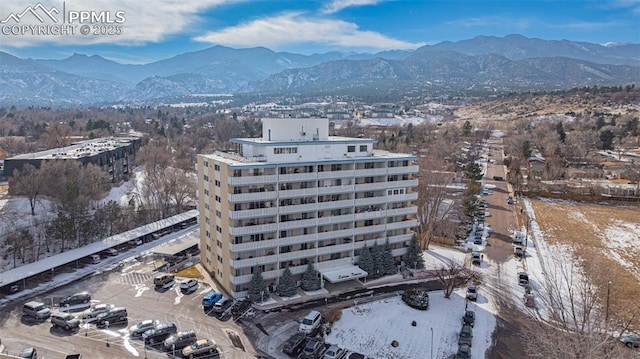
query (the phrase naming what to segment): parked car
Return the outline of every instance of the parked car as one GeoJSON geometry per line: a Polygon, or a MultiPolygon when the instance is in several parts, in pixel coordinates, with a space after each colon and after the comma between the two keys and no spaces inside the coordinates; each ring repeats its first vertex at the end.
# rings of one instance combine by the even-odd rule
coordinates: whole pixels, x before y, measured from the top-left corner
{"type": "Polygon", "coordinates": [[[137,238],[137,239],[130,240],[126,243],[131,246],[137,246],[142,244],[143,242],[141,238],[137,238]]]}
{"type": "Polygon", "coordinates": [[[464,345],[459,345],[458,350],[455,356],[456,359],[470,359],[471,357],[471,349],[469,345],[463,344],[464,345]]]}
{"type": "Polygon", "coordinates": [[[109,248],[105,250],[102,253],[109,256],[116,256],[118,255],[118,251],[114,248],[109,248]]]}
{"type": "Polygon", "coordinates": [[[59,303],[60,306],[69,306],[81,304],[86,304],[90,302],[91,300],[91,295],[89,292],[85,291],[84,292],[76,293],[72,295],[62,298],[59,303]]]}
{"type": "Polygon", "coordinates": [[[51,314],[51,310],[48,306],[43,303],[34,301],[29,301],[23,305],[22,313],[25,316],[31,317],[39,320],[43,320],[49,318],[51,314]]]}
{"type": "Polygon", "coordinates": [[[471,310],[466,310],[464,315],[462,318],[463,325],[468,325],[472,327],[474,327],[475,319],[475,311],[471,310]]]}
{"type": "Polygon", "coordinates": [[[521,246],[518,245],[514,246],[514,254],[516,257],[523,258],[525,255],[524,248],[521,246]]]}
{"type": "Polygon", "coordinates": [[[93,320],[99,315],[106,312],[115,307],[115,305],[111,304],[102,303],[94,306],[86,310],[81,313],[81,318],[85,320],[93,320]]]}
{"type": "Polygon", "coordinates": [[[211,292],[209,293],[203,297],[202,301],[202,305],[205,307],[211,307],[224,296],[221,292],[211,292]]]}
{"type": "Polygon", "coordinates": [[[184,357],[193,358],[197,355],[207,353],[212,356],[217,350],[217,344],[213,340],[209,339],[201,339],[182,349],[182,354],[184,357]]]}
{"type": "Polygon", "coordinates": [[[177,327],[175,323],[169,322],[161,323],[155,326],[155,328],[150,329],[144,332],[142,336],[145,344],[153,344],[162,342],[166,339],[171,335],[177,333],[177,327]]]}
{"type": "Polygon", "coordinates": [[[197,341],[197,336],[193,330],[178,332],[174,334],[169,336],[168,338],[164,340],[163,345],[166,350],[181,350],[185,347],[197,341]]]}
{"type": "Polygon", "coordinates": [[[195,279],[188,279],[186,280],[185,280],[180,283],[180,287],[181,291],[186,292],[191,292],[197,289],[199,284],[197,280],[195,279]]]}
{"type": "Polygon", "coordinates": [[[518,284],[521,286],[527,286],[529,283],[529,278],[528,273],[524,272],[519,272],[518,275],[518,284]]]}
{"type": "Polygon", "coordinates": [[[143,336],[142,335],[143,333],[150,329],[154,328],[161,323],[160,322],[159,320],[144,320],[134,325],[129,328],[129,334],[131,338],[143,336]]]}
{"type": "Polygon", "coordinates": [[[128,318],[128,314],[126,308],[122,307],[116,307],[111,309],[107,312],[100,314],[96,317],[95,324],[99,327],[103,327],[109,325],[127,322],[128,318]]]}
{"type": "Polygon", "coordinates": [[[251,302],[248,300],[237,300],[233,305],[231,311],[234,317],[238,317],[244,314],[249,310],[251,309],[251,302]]]}
{"type": "Polygon", "coordinates": [[[483,243],[482,237],[475,237],[473,243],[477,245],[482,245],[483,243]]]}
{"type": "Polygon", "coordinates": [[[53,327],[60,327],[66,330],[70,330],[79,328],[80,324],[80,320],[73,315],[68,313],[55,313],[51,315],[51,323],[53,327]]]}
{"type": "Polygon", "coordinates": [[[320,312],[314,310],[308,313],[302,320],[299,325],[299,332],[309,335],[313,333],[318,329],[322,322],[322,316],[320,312]]]}
{"type": "Polygon", "coordinates": [[[467,288],[466,297],[467,300],[476,301],[478,295],[477,288],[475,285],[471,285],[467,288]]]}
{"type": "Polygon", "coordinates": [[[300,357],[303,359],[318,359],[324,346],[323,340],[319,338],[311,338],[307,343],[303,349],[300,357]]]}
{"type": "Polygon", "coordinates": [[[482,262],[483,256],[484,255],[480,252],[472,252],[471,262],[473,265],[477,265],[480,266],[482,262]]]}
{"type": "Polygon", "coordinates": [[[472,346],[472,340],[473,336],[472,331],[472,327],[468,325],[463,325],[459,335],[459,339],[458,344],[461,345],[465,344],[466,345],[472,346]]]}
{"type": "Polygon", "coordinates": [[[159,287],[166,288],[173,285],[175,281],[175,279],[174,275],[166,274],[161,274],[154,277],[154,284],[157,289],[159,287]]]}
{"type": "Polygon", "coordinates": [[[229,298],[222,298],[213,305],[212,310],[213,312],[217,314],[221,314],[223,313],[229,308],[233,305],[233,300],[229,298]]]}
{"type": "Polygon", "coordinates": [[[307,341],[307,337],[302,333],[296,333],[290,337],[286,341],[283,346],[283,352],[290,355],[298,355],[302,350],[305,346],[307,341]]]}
{"type": "Polygon", "coordinates": [[[640,348],[640,334],[634,333],[626,333],[621,335],[620,340],[626,346],[629,348],[640,348]]]}
{"type": "Polygon", "coordinates": [[[345,353],[345,350],[341,348],[336,345],[331,345],[324,353],[323,359],[339,359],[343,357],[345,353]]]}
{"type": "Polygon", "coordinates": [[[18,358],[37,359],[37,350],[33,347],[27,347],[22,350],[18,356],[18,358]]]}

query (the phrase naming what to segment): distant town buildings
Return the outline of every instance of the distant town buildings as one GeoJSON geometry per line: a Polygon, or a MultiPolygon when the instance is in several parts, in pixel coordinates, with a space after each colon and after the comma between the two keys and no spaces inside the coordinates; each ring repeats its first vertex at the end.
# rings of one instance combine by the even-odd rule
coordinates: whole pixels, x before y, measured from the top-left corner
{"type": "Polygon", "coordinates": [[[323,280],[333,283],[360,278],[368,275],[356,266],[364,245],[383,244],[388,240],[394,256],[399,264],[413,233],[416,223],[417,179],[413,178],[418,172],[415,156],[373,150],[374,139],[329,136],[329,118],[264,118],[261,138],[238,138],[230,140],[236,147],[234,153],[199,154],[197,164],[198,176],[199,218],[203,267],[234,297],[247,296],[252,274],[259,269],[272,291],[284,269],[288,266],[298,281],[310,262],[320,271],[323,280]]]}
{"type": "Polygon", "coordinates": [[[117,182],[123,179],[130,173],[132,164],[136,153],[140,147],[142,142],[140,137],[106,137],[76,142],[68,146],[39,152],[23,154],[5,159],[4,164],[4,174],[9,178],[16,169],[21,170],[25,164],[31,164],[38,169],[43,161],[71,160],[77,161],[83,165],[91,163],[103,169],[109,176],[112,182],[117,182]]]}

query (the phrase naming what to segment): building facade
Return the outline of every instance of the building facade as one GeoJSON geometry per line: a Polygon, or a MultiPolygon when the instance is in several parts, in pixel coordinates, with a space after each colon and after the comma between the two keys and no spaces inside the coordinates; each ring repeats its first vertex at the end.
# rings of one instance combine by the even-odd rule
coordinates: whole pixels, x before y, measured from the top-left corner
{"type": "Polygon", "coordinates": [[[417,181],[414,177],[418,171],[414,156],[373,150],[374,139],[329,136],[329,119],[263,118],[262,138],[239,138],[231,141],[236,147],[234,153],[199,154],[197,162],[201,255],[203,267],[235,298],[247,295],[253,271],[260,269],[270,289],[274,288],[283,270],[288,266],[298,280],[310,262],[319,270],[324,280],[335,282],[356,279],[367,275],[355,266],[364,246],[389,242],[399,264],[416,226],[417,181]]]}
{"type": "Polygon", "coordinates": [[[8,177],[12,176],[14,170],[21,170],[25,164],[31,164],[36,168],[40,168],[41,163],[45,161],[55,161],[74,160],[85,166],[90,163],[98,166],[109,175],[110,180],[115,183],[121,180],[127,180],[133,165],[136,153],[141,146],[143,140],[139,137],[109,137],[107,138],[100,138],[76,142],[66,147],[47,150],[39,152],[24,154],[9,158],[4,161],[4,174],[8,177]]]}

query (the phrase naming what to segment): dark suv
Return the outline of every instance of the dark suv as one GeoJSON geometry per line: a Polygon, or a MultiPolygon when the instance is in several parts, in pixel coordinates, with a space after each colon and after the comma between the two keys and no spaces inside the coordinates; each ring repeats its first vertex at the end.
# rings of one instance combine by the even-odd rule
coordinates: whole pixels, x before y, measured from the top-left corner
{"type": "Polygon", "coordinates": [[[166,350],[180,350],[198,340],[194,330],[190,330],[186,331],[179,332],[170,336],[166,339],[165,339],[163,343],[166,350]]]}
{"type": "Polygon", "coordinates": [[[80,324],[80,320],[75,317],[74,315],[66,313],[55,313],[51,315],[51,323],[53,327],[60,327],[66,330],[70,330],[74,329],[79,328],[80,324]]]}
{"type": "Polygon", "coordinates": [[[300,353],[305,346],[307,338],[303,333],[296,333],[289,338],[284,344],[283,349],[282,349],[284,353],[292,355],[296,355],[300,353]]]}
{"type": "Polygon", "coordinates": [[[301,358],[306,359],[317,359],[320,355],[321,351],[323,350],[324,346],[323,340],[318,338],[311,338],[307,343],[302,352],[301,358]]]}
{"type": "Polygon", "coordinates": [[[86,304],[90,302],[91,300],[91,295],[90,293],[85,291],[86,292],[82,292],[78,293],[62,298],[59,303],[60,306],[69,306],[81,304],[86,304]]]}
{"type": "Polygon", "coordinates": [[[155,344],[163,341],[171,335],[176,333],[177,329],[176,324],[171,322],[163,323],[158,325],[154,328],[147,330],[142,336],[145,344],[155,344]]]}
{"type": "Polygon", "coordinates": [[[123,307],[117,307],[113,308],[107,312],[101,314],[96,318],[95,322],[96,326],[101,327],[106,327],[107,325],[118,324],[122,323],[127,322],[128,318],[127,310],[123,307]]]}

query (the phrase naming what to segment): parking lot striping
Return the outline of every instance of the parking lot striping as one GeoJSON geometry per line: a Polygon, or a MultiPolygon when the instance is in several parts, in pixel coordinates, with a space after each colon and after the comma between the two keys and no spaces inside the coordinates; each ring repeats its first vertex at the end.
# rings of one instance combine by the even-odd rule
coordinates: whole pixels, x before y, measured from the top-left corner
{"type": "Polygon", "coordinates": [[[127,273],[123,273],[120,277],[115,280],[116,283],[135,285],[147,282],[153,277],[152,274],[148,273],[132,272],[127,273]]]}
{"type": "Polygon", "coordinates": [[[177,295],[175,299],[174,300],[174,305],[176,305],[180,304],[181,300],[182,297],[184,296],[179,286],[178,286],[174,288],[177,295]]]}
{"type": "Polygon", "coordinates": [[[199,293],[195,294],[192,300],[194,300],[198,299],[198,297],[207,293],[211,291],[213,289],[209,286],[207,286],[203,288],[199,293]]]}

